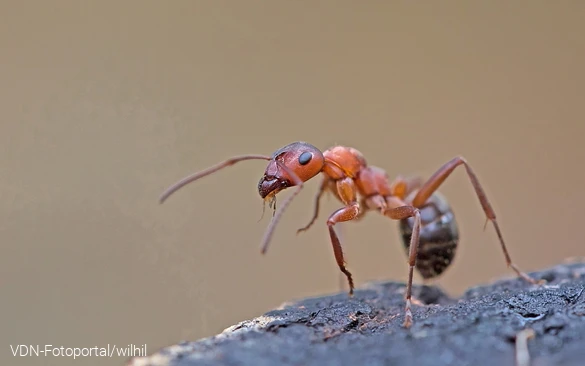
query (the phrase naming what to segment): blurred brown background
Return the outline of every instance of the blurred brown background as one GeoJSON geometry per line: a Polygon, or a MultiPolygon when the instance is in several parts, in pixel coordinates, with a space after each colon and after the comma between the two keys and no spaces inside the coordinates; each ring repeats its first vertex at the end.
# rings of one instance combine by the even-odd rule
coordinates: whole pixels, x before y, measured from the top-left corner
{"type": "MultiPolygon", "coordinates": [[[[112,365],[125,363],[126,358],[13,358],[9,345],[22,343],[71,347],[147,344],[149,353],[165,345],[211,335],[238,321],[254,317],[290,299],[339,291],[339,276],[323,220],[340,204],[326,199],[319,222],[309,232],[297,237],[294,232],[310,219],[317,181],[311,182],[288,210],[265,257],[259,255],[259,244],[271,215],[258,222],[263,208],[255,187],[265,167],[263,162],[244,162],[182,190],[162,206],[156,202],[161,191],[181,177],[239,153],[269,154],[289,142],[304,140],[324,149],[333,144],[348,144],[361,150],[371,163],[387,169],[391,176],[419,174],[427,176],[457,153],[465,156],[479,175],[497,212],[513,258],[524,270],[535,270],[584,253],[582,235],[584,196],[583,189],[585,65],[583,2],[517,2],[405,4],[401,2],[303,1],[245,1],[11,2],[0,5],[0,114],[0,188],[1,360],[3,364],[42,365],[112,365]]],[[[483,232],[484,217],[463,170],[456,172],[440,190],[449,197],[459,220],[463,240],[454,265],[438,283],[455,296],[469,286],[512,274],[506,267],[492,227],[483,232]]],[[[349,264],[359,284],[372,280],[406,280],[407,268],[395,223],[371,213],[363,223],[343,225],[343,239],[349,264]]]]}

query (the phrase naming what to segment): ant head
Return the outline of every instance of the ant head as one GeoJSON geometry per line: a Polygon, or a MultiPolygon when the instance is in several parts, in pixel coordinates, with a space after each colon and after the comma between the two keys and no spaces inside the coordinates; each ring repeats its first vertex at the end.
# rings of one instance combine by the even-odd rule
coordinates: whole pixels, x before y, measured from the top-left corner
{"type": "Polygon", "coordinates": [[[292,186],[298,185],[301,182],[305,182],[312,178],[321,172],[325,162],[322,152],[314,146],[305,142],[294,142],[276,151],[272,156],[263,176],[258,183],[258,189],[260,196],[264,199],[272,197],[282,190],[292,186]]]}

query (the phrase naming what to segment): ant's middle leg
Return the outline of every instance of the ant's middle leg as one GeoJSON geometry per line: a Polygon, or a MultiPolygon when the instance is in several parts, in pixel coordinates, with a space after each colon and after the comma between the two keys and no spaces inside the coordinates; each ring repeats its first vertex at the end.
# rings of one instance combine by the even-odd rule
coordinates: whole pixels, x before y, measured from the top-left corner
{"type": "Polygon", "coordinates": [[[409,328],[413,322],[411,306],[412,300],[412,289],[413,275],[418,252],[419,238],[421,222],[420,212],[417,208],[407,204],[398,197],[390,196],[385,198],[379,195],[369,197],[366,201],[369,209],[378,209],[380,213],[394,220],[400,220],[412,217],[414,218],[414,223],[410,243],[408,260],[409,270],[408,280],[406,288],[406,294],[405,317],[403,325],[405,328],[409,328]]]}

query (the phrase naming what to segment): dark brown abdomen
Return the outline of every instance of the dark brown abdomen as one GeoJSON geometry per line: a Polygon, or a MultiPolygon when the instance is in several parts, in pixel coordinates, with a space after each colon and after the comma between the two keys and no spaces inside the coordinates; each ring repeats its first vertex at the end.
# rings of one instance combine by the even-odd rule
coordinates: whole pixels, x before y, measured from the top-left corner
{"type": "MultiPolygon", "coordinates": [[[[417,259],[415,267],[425,280],[436,277],[440,275],[447,269],[454,259],[459,239],[459,233],[456,221],[452,210],[444,197],[436,191],[420,210],[422,223],[420,237],[417,259]]],[[[409,218],[401,220],[399,226],[404,247],[408,256],[414,218],[409,218]]]]}

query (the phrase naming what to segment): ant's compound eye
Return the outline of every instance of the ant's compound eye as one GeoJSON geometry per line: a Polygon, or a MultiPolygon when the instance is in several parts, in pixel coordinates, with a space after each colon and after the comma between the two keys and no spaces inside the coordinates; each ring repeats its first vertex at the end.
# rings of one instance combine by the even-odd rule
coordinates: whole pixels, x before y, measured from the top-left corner
{"type": "Polygon", "coordinates": [[[300,164],[301,165],[305,165],[309,163],[311,161],[312,157],[312,153],[308,152],[304,152],[299,156],[298,160],[300,164]]]}

